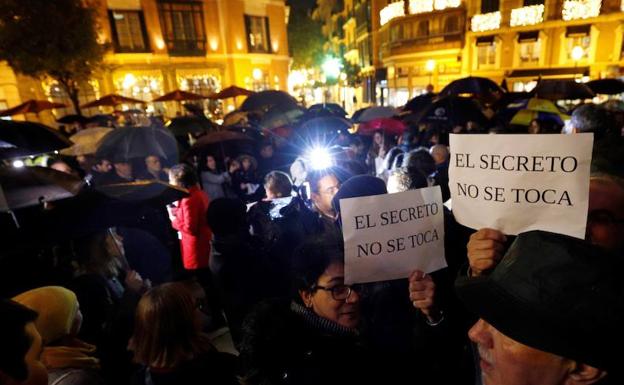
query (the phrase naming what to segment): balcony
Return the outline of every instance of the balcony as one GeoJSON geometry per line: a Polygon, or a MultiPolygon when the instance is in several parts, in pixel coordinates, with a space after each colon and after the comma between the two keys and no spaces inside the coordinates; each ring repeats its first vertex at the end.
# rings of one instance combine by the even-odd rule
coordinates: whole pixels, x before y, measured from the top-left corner
{"type": "Polygon", "coordinates": [[[501,20],[501,15],[500,11],[493,12],[484,14],[477,14],[472,17],[471,22],[471,32],[483,32],[491,30],[495,30],[500,28],[501,20]]]}
{"type": "Polygon", "coordinates": [[[458,8],[461,4],[461,0],[409,0],[409,13],[412,14],[426,13],[435,11],[439,11],[451,8],[458,8]]]}
{"type": "Polygon", "coordinates": [[[540,23],[544,21],[544,7],[543,3],[538,5],[527,6],[519,8],[512,9],[511,14],[510,25],[511,27],[532,25],[540,23]]]}
{"type": "Polygon", "coordinates": [[[398,2],[390,3],[380,11],[380,25],[382,26],[386,24],[393,19],[399,17],[405,16],[405,6],[403,0],[398,2]]]}
{"type": "Polygon", "coordinates": [[[168,53],[172,56],[203,56],[206,54],[206,50],[205,46],[206,44],[205,40],[199,39],[195,40],[170,40],[165,43],[167,43],[168,53]]]}
{"type": "Polygon", "coordinates": [[[602,4],[602,0],[565,0],[563,4],[562,11],[562,19],[565,21],[590,18],[599,16],[602,4]]]}

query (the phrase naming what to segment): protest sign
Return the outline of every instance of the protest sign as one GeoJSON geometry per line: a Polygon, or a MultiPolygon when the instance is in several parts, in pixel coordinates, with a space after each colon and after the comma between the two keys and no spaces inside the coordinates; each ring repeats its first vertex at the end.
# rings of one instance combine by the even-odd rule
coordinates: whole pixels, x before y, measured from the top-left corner
{"type": "Polygon", "coordinates": [[[593,139],[593,133],[567,135],[450,135],[450,155],[449,182],[454,217],[461,224],[476,229],[488,227],[513,235],[530,230],[542,230],[584,238],[588,210],[589,178],[593,139]]]}
{"type": "Polygon", "coordinates": [[[345,245],[345,282],[349,284],[407,278],[411,272],[417,269],[427,273],[446,267],[446,261],[444,255],[444,218],[440,186],[426,188],[398,193],[345,199],[340,199],[341,215],[345,245]]]}

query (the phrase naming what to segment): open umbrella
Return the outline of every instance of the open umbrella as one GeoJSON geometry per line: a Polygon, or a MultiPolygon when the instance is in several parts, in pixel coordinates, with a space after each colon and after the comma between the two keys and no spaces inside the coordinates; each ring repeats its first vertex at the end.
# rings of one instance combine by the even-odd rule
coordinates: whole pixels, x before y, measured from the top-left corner
{"type": "Polygon", "coordinates": [[[234,86],[230,86],[223,89],[219,92],[208,97],[211,99],[223,99],[234,98],[240,96],[248,96],[254,94],[254,92],[240,87],[234,86]]]}
{"type": "Polygon", "coordinates": [[[408,101],[403,108],[403,112],[417,112],[429,106],[433,101],[437,95],[433,93],[426,93],[415,97],[408,101]]]}
{"type": "Polygon", "coordinates": [[[65,104],[57,103],[50,102],[46,100],[37,100],[31,99],[23,103],[8,109],[0,111],[0,116],[10,116],[29,113],[35,113],[37,114],[42,111],[52,109],[59,108],[63,108],[67,106],[65,104]]]}
{"type": "Polygon", "coordinates": [[[464,125],[469,121],[473,121],[480,124],[485,124],[487,119],[473,99],[455,96],[447,96],[438,100],[433,103],[420,114],[420,118],[416,120],[421,123],[427,123],[442,124],[448,126],[464,125]]]}
{"type": "Polygon", "coordinates": [[[56,120],[59,123],[68,124],[79,123],[80,125],[84,125],[88,122],[88,118],[82,115],[74,114],[69,114],[71,115],[66,115],[56,120]]]}
{"type": "Polygon", "coordinates": [[[252,95],[248,96],[241,106],[241,111],[266,111],[271,107],[275,105],[279,105],[284,108],[296,108],[298,105],[297,101],[292,96],[285,92],[274,90],[268,90],[255,93],[252,95]]]}
{"type": "Polygon", "coordinates": [[[110,114],[98,114],[88,117],[86,124],[97,124],[98,126],[107,127],[114,127],[116,122],[116,118],[114,115],[110,114]]]}
{"type": "Polygon", "coordinates": [[[453,81],[443,88],[439,95],[443,97],[451,95],[469,94],[485,96],[489,96],[496,92],[504,93],[504,90],[500,86],[490,79],[481,77],[467,77],[453,81]]]}
{"type": "Polygon", "coordinates": [[[174,136],[184,136],[189,133],[194,134],[199,134],[203,132],[211,131],[217,129],[217,125],[206,118],[192,115],[194,116],[183,116],[174,118],[165,125],[172,132],[174,136]]]}
{"type": "Polygon", "coordinates": [[[592,98],[596,95],[588,86],[582,83],[578,83],[571,79],[562,80],[552,79],[541,79],[532,92],[539,98],[543,98],[553,100],[562,100],[567,99],[571,100],[578,99],[587,99],[592,98]]]}
{"type": "Polygon", "coordinates": [[[611,99],[599,104],[609,111],[616,112],[624,112],[624,101],[623,101],[616,99],[611,99]]]}
{"type": "Polygon", "coordinates": [[[94,101],[85,104],[80,107],[83,108],[88,108],[104,106],[114,107],[118,105],[125,104],[145,104],[145,101],[137,99],[131,98],[116,94],[110,94],[102,97],[94,101]]]}
{"type": "Polygon", "coordinates": [[[275,105],[270,108],[263,116],[260,122],[260,127],[268,130],[279,127],[294,125],[304,114],[304,110],[298,106],[293,107],[289,106],[282,107],[281,105],[275,105]]]}
{"type": "Polygon", "coordinates": [[[96,156],[114,161],[127,161],[134,158],[143,158],[149,155],[155,155],[170,160],[177,161],[178,155],[177,143],[175,138],[171,132],[166,129],[154,127],[124,127],[113,130],[102,139],[101,143],[96,152],[96,156]]]}
{"type": "Polygon", "coordinates": [[[354,122],[358,122],[361,115],[361,114],[369,108],[371,107],[365,107],[359,109],[353,113],[350,119],[354,122]]]}
{"type": "Polygon", "coordinates": [[[618,79],[609,78],[607,79],[603,79],[593,80],[586,83],[586,84],[593,92],[597,94],[614,95],[624,93],[624,82],[618,79]]]}
{"type": "Polygon", "coordinates": [[[253,139],[240,132],[233,131],[229,130],[222,130],[209,133],[198,138],[198,139],[193,146],[193,148],[197,148],[202,147],[207,145],[220,143],[228,141],[235,141],[239,140],[244,141],[249,141],[253,139]]]}
{"type": "Polygon", "coordinates": [[[356,133],[363,135],[373,135],[376,131],[380,130],[389,135],[402,135],[407,127],[402,121],[396,119],[388,118],[380,118],[365,122],[360,124],[356,133]]]}
{"type": "Polygon", "coordinates": [[[355,122],[360,123],[370,121],[375,119],[384,118],[390,118],[398,114],[398,110],[392,107],[384,106],[383,107],[377,106],[369,107],[358,116],[357,119],[353,119],[355,122]]]}
{"type": "Polygon", "coordinates": [[[208,98],[205,96],[189,92],[177,89],[152,100],[154,102],[176,101],[199,100],[208,98]]]}
{"type": "Polygon", "coordinates": [[[570,116],[559,112],[548,112],[526,109],[522,109],[517,112],[513,117],[510,122],[511,125],[529,126],[532,120],[536,120],[543,121],[552,122],[563,127],[564,121],[570,119],[570,116]]]}
{"type": "Polygon", "coordinates": [[[7,167],[0,167],[0,211],[6,212],[67,198],[72,197],[79,193],[84,186],[84,182],[79,178],[72,175],[49,168],[36,166],[19,168],[7,167]]]}
{"type": "Polygon", "coordinates": [[[312,105],[308,108],[305,115],[311,118],[315,117],[332,116],[342,117],[343,118],[347,116],[347,112],[345,111],[343,107],[335,103],[321,103],[312,105]]]}
{"type": "Polygon", "coordinates": [[[188,196],[188,190],[175,186],[166,183],[158,180],[145,180],[126,183],[104,185],[95,187],[97,191],[111,198],[129,202],[146,202],[152,204],[164,206],[169,203],[177,201],[188,196]]]}
{"type": "Polygon", "coordinates": [[[31,122],[25,122],[6,120],[0,120],[0,159],[8,159],[41,154],[58,150],[71,146],[72,142],[57,131],[49,127],[42,124],[31,122]]]}
{"type": "Polygon", "coordinates": [[[222,125],[225,126],[234,126],[241,125],[245,126],[248,125],[248,114],[251,112],[235,110],[225,115],[222,125]]]}
{"type": "Polygon", "coordinates": [[[69,138],[74,143],[71,147],[61,150],[61,154],[75,156],[89,154],[95,154],[102,140],[108,133],[112,131],[112,128],[104,127],[94,127],[82,130],[81,130],[69,138]]]}

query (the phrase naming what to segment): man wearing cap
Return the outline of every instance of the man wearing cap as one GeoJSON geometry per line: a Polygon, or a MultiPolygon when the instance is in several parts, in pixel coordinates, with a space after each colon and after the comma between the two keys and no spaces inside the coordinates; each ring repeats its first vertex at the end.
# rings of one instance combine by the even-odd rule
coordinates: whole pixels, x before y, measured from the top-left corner
{"type": "Polygon", "coordinates": [[[469,330],[469,337],[477,345],[483,385],[578,385],[621,383],[621,348],[624,341],[624,284],[619,276],[621,261],[604,250],[585,241],[561,235],[539,231],[532,231],[519,235],[491,274],[478,277],[460,277],[456,283],[458,295],[468,308],[480,317],[476,324],[469,330]]]}

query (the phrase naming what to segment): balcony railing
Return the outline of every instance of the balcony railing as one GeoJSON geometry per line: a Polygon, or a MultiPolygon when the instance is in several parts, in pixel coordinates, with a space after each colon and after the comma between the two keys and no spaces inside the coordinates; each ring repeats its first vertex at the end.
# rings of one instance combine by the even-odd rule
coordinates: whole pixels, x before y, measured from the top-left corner
{"type": "Polygon", "coordinates": [[[543,22],[544,18],[544,7],[543,3],[538,5],[527,6],[519,8],[512,9],[511,14],[510,25],[511,27],[520,26],[525,26],[537,24],[543,22]]]}

